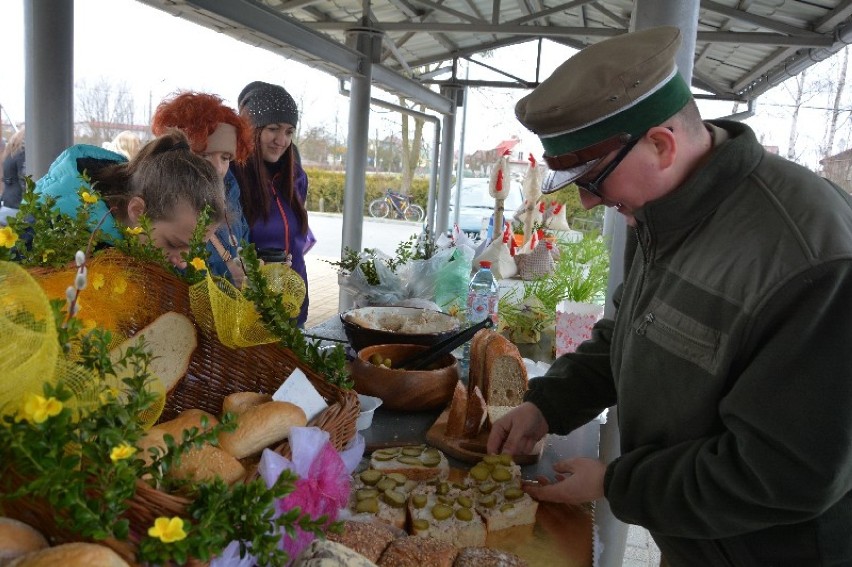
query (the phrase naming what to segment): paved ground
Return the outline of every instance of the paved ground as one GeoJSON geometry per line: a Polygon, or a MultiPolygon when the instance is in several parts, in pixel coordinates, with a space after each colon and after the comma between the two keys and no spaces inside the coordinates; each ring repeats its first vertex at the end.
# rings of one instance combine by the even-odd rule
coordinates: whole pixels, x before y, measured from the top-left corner
{"type": "MultiPolygon", "coordinates": [[[[327,262],[336,260],[336,258],[314,256],[310,254],[306,257],[310,305],[306,327],[307,329],[324,321],[338,313],[339,291],[336,268],[327,262]]],[[[623,567],[658,567],[660,560],[660,553],[647,531],[637,526],[631,526],[628,533],[628,538],[623,567]]]]}

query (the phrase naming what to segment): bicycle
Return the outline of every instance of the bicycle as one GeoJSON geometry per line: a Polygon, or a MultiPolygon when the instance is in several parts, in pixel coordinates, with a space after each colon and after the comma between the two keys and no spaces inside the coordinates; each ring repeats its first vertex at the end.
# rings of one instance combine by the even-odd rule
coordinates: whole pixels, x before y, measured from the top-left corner
{"type": "Polygon", "coordinates": [[[371,216],[377,218],[386,218],[391,211],[394,211],[396,217],[404,220],[418,222],[422,221],[425,216],[423,208],[416,204],[411,203],[410,196],[387,189],[384,197],[373,200],[369,205],[368,209],[371,216]]]}

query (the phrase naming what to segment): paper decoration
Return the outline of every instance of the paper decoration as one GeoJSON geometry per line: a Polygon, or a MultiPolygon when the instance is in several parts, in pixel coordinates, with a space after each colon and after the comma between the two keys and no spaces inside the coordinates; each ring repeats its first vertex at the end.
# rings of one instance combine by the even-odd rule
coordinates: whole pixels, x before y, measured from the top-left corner
{"type": "Polygon", "coordinates": [[[550,230],[557,231],[570,231],[571,229],[567,220],[565,206],[562,204],[556,202],[552,202],[548,211],[549,220],[547,222],[547,226],[550,230]]]}
{"type": "Polygon", "coordinates": [[[518,268],[510,250],[504,234],[504,237],[494,239],[484,250],[480,256],[474,258],[473,264],[476,265],[483,260],[491,262],[491,271],[497,280],[510,278],[518,273],[518,268]]]}
{"type": "Polygon", "coordinates": [[[530,238],[533,226],[536,221],[541,219],[535,219],[536,205],[542,194],[541,189],[541,179],[540,172],[535,159],[531,153],[528,156],[529,165],[523,183],[523,192],[525,200],[525,215],[523,219],[524,233],[524,242],[527,242],[530,238]]]}
{"type": "MultiPolygon", "coordinates": [[[[553,256],[547,246],[548,243],[542,240],[537,240],[537,243],[530,253],[517,255],[516,259],[518,266],[518,270],[522,279],[527,280],[532,280],[549,274],[553,272],[554,264],[553,256]]],[[[533,234],[533,239],[536,239],[537,234],[533,234]]]]}
{"type": "MultiPolygon", "coordinates": [[[[504,202],[511,188],[509,161],[509,150],[506,150],[498,160],[491,172],[489,186],[489,193],[495,200],[495,205],[493,219],[493,227],[503,227],[504,209],[504,202]]],[[[494,236],[499,235],[495,229],[494,236]]],[[[499,238],[494,239],[499,241],[499,238]]]]}
{"type": "Polygon", "coordinates": [[[565,301],[558,306],[556,316],[555,349],[557,357],[566,353],[574,352],[582,342],[591,338],[593,325],[603,316],[603,306],[592,304],[571,302],[565,301]]]}

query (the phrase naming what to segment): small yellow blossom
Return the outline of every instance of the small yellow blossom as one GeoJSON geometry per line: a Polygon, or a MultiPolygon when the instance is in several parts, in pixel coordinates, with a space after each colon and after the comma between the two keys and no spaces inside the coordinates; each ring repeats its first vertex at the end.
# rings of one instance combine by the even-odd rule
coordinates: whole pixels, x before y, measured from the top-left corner
{"type": "Polygon", "coordinates": [[[128,283],[126,279],[120,277],[115,282],[112,289],[113,293],[119,295],[124,294],[127,289],[128,283]]]}
{"type": "Polygon", "coordinates": [[[105,276],[101,273],[92,273],[91,275],[92,285],[92,289],[98,290],[102,288],[105,284],[105,276]]]}
{"type": "Polygon", "coordinates": [[[197,271],[206,270],[206,263],[201,258],[197,257],[196,257],[192,259],[190,263],[197,271]]]}
{"type": "Polygon", "coordinates": [[[110,459],[114,462],[132,457],[138,450],[134,447],[126,443],[122,443],[112,449],[110,455],[110,459]]]}
{"type": "Polygon", "coordinates": [[[101,404],[105,404],[109,403],[118,397],[119,393],[118,389],[114,387],[110,387],[100,393],[99,397],[101,404]]]}
{"type": "Polygon", "coordinates": [[[63,405],[60,401],[53,397],[47,399],[40,395],[31,394],[25,403],[23,409],[23,417],[32,423],[40,424],[47,420],[47,418],[55,416],[61,412],[63,405]]]}
{"type": "Polygon", "coordinates": [[[185,539],[187,535],[183,528],[184,522],[180,517],[174,517],[170,519],[166,517],[160,517],[155,520],[154,526],[148,529],[148,535],[152,537],[158,538],[164,543],[169,543],[185,539]]]}
{"type": "Polygon", "coordinates": [[[87,333],[93,331],[97,326],[97,321],[90,318],[83,320],[83,326],[82,331],[87,333]]]}
{"type": "Polygon", "coordinates": [[[10,227],[7,226],[0,229],[0,246],[7,248],[12,248],[16,243],[18,239],[17,233],[10,227]]]}
{"type": "Polygon", "coordinates": [[[47,262],[50,256],[54,255],[55,251],[52,249],[46,249],[42,254],[42,262],[47,262]]]}
{"type": "Polygon", "coordinates": [[[138,235],[142,234],[144,229],[140,226],[139,226],[131,228],[132,227],[126,227],[125,230],[126,234],[134,236],[138,236],[138,235]]]}
{"type": "Polygon", "coordinates": [[[84,203],[89,204],[93,204],[97,202],[98,201],[98,197],[86,191],[85,191],[81,193],[81,197],[84,203]]]}

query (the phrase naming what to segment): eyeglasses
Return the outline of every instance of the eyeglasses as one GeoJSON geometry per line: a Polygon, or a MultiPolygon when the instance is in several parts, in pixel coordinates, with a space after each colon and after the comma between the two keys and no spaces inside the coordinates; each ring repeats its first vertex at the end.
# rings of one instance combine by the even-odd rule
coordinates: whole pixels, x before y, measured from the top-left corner
{"type": "Polygon", "coordinates": [[[601,192],[601,187],[606,178],[613,172],[638,142],[644,137],[644,132],[640,135],[635,137],[619,150],[614,159],[606,165],[602,171],[591,181],[574,180],[574,183],[582,189],[601,199],[605,199],[601,192]]]}

